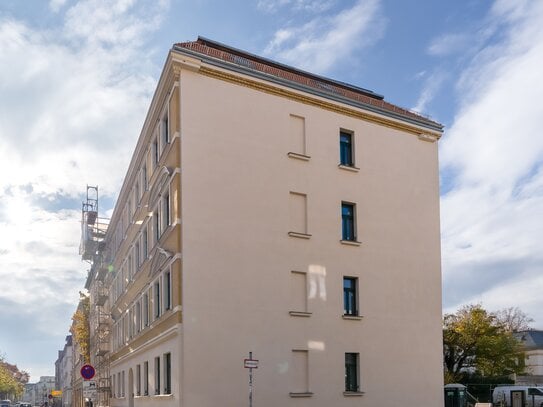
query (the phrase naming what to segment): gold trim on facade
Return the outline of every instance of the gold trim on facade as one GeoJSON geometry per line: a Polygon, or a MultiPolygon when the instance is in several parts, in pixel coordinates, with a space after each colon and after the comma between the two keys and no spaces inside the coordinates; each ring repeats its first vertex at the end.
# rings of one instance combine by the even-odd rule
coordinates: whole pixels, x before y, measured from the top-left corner
{"type": "Polygon", "coordinates": [[[380,117],[354,109],[349,108],[333,103],[324,101],[264,83],[256,81],[218,70],[203,66],[201,66],[199,72],[203,75],[260,91],[277,96],[288,98],[304,104],[317,107],[377,124],[419,136],[424,135],[424,140],[429,141],[431,140],[436,141],[441,137],[441,133],[429,133],[414,126],[380,117]]]}

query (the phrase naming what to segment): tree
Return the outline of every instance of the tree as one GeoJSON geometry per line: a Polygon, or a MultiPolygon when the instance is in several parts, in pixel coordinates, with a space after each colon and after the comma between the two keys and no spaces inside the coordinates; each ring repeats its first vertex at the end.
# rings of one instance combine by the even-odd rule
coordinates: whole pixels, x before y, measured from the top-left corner
{"type": "Polygon", "coordinates": [[[90,363],[90,329],[89,322],[90,302],[90,298],[87,296],[83,296],[80,300],[78,307],[72,318],[73,323],[71,329],[70,329],[73,335],[74,341],[78,344],[81,355],[85,363],[90,363]]]}
{"type": "Polygon", "coordinates": [[[445,380],[448,383],[460,380],[465,373],[476,373],[486,376],[496,376],[522,372],[524,366],[518,361],[523,361],[524,357],[520,347],[520,344],[498,319],[495,314],[489,313],[479,305],[469,305],[462,308],[454,314],[447,314],[444,318],[443,340],[444,356],[445,380]]]}
{"type": "Polygon", "coordinates": [[[24,371],[20,371],[17,366],[6,362],[3,357],[0,356],[0,398],[5,399],[9,398],[12,396],[18,397],[22,394],[24,385],[29,381],[29,374],[24,371]]]}
{"type": "Polygon", "coordinates": [[[502,325],[505,330],[509,332],[516,332],[523,331],[531,329],[530,325],[534,320],[517,307],[511,307],[495,312],[497,322],[502,325]]]}

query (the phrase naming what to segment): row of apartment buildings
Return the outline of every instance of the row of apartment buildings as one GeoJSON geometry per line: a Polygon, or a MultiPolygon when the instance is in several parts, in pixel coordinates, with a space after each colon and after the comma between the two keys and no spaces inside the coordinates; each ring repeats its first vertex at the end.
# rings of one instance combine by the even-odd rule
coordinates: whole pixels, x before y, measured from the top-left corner
{"type": "MultiPolygon", "coordinates": [[[[94,405],[115,407],[244,405],[248,396],[248,371],[243,365],[250,352],[259,361],[254,373],[254,404],[260,406],[369,406],[442,405],[441,293],[438,166],[437,145],[443,126],[429,119],[389,103],[380,94],[303,71],[200,37],[197,41],[175,44],[169,53],[110,220],[100,217],[98,187],[89,187],[83,204],[81,254],[91,265],[86,284],[89,295],[90,363],[96,368],[94,405]]],[[[84,405],[83,382],[77,372],[85,362],[74,340],[71,387],[74,407],[84,405]]]]}

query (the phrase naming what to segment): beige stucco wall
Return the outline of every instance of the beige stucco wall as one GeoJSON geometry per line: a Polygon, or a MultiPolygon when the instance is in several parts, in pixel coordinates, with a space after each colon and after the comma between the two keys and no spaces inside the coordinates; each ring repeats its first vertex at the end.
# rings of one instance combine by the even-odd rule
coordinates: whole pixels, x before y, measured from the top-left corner
{"type": "Polygon", "coordinates": [[[441,296],[437,143],[421,141],[415,135],[204,76],[184,69],[181,73],[181,188],[183,264],[182,271],[183,324],[181,376],[183,391],[180,397],[184,406],[235,406],[247,404],[248,374],[242,363],[250,350],[261,363],[255,374],[254,406],[268,407],[296,405],[327,406],[442,406],[441,296]],[[289,236],[289,192],[307,194],[307,240],[289,236]],[[342,319],[342,276],[359,277],[361,321],[342,319]],[[308,388],[313,397],[293,399],[292,354],[294,350],[308,350],[308,388]],[[289,158],[289,115],[305,117],[307,161],[289,158]],[[344,397],[344,352],[359,352],[362,396],[344,397]],[[341,244],[341,201],[356,202],[359,247],[341,244]],[[354,130],[357,172],[339,169],[339,128],[354,130]],[[310,317],[291,316],[292,304],[299,303],[292,292],[292,271],[306,272],[309,285],[307,307],[310,317]]]}
{"type": "Polygon", "coordinates": [[[532,375],[536,375],[543,376],[543,350],[532,350],[526,352],[526,357],[525,361],[527,374],[528,373],[532,375]]]}

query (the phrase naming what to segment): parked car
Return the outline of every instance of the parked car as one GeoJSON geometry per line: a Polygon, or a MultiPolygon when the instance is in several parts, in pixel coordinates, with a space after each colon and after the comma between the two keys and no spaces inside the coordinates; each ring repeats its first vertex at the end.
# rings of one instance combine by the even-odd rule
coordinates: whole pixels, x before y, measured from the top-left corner
{"type": "Polygon", "coordinates": [[[21,402],[18,407],[32,407],[32,404],[27,402],[21,402]]]}
{"type": "Polygon", "coordinates": [[[4,400],[0,401],[0,407],[11,407],[11,401],[9,400],[4,400]]]}
{"type": "Polygon", "coordinates": [[[492,397],[493,405],[500,407],[509,407],[515,405],[533,407],[543,407],[543,387],[511,385],[509,386],[498,386],[493,390],[492,397]]]}

